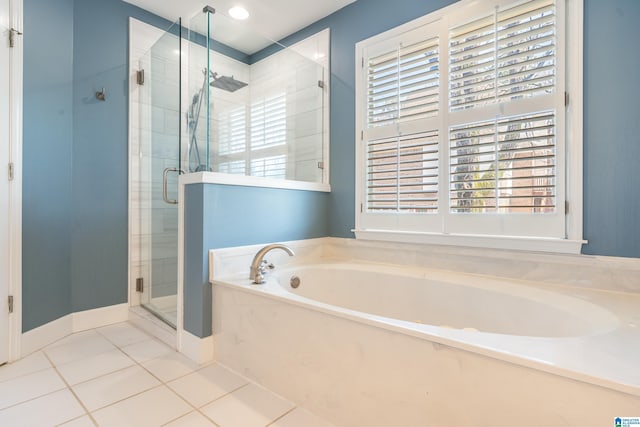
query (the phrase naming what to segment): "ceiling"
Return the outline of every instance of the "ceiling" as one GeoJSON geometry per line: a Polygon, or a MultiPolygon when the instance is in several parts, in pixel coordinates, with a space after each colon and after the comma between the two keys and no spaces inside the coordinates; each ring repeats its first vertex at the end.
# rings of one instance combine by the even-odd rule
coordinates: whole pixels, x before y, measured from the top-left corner
{"type": "Polygon", "coordinates": [[[234,31],[230,32],[227,26],[216,33],[214,29],[214,38],[219,41],[248,54],[252,54],[269,45],[272,40],[279,40],[342,8],[357,0],[326,0],[312,1],[290,0],[209,0],[123,0],[128,2],[172,21],[176,21],[179,17],[183,17],[183,25],[188,27],[193,17],[201,13],[204,6],[209,5],[216,9],[216,13],[228,16],[228,11],[232,6],[240,5],[246,8],[251,16],[245,21],[235,21],[238,25],[233,25],[234,31]]]}

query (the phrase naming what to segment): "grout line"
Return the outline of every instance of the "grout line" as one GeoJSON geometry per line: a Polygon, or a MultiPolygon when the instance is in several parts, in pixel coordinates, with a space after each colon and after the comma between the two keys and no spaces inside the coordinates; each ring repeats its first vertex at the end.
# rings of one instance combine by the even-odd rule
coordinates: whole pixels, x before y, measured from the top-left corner
{"type": "MultiPolygon", "coordinates": [[[[88,415],[91,421],[93,422],[94,426],[99,426],[88,409],[67,381],[62,375],[59,371],[57,367],[49,357],[46,353],[43,352],[48,360],[53,366],[53,368],[57,374],[65,384],[67,388],[84,410],[86,415],[88,415]]],[[[68,420],[64,422],[72,421],[68,420]]]]}
{"type": "Polygon", "coordinates": [[[66,388],[62,386],[62,388],[55,390],[49,392],[41,395],[39,395],[23,401],[7,406],[0,409],[0,413],[4,412],[6,410],[26,403],[35,400],[39,399],[43,397],[51,395],[58,392],[62,391],[66,388]]]}
{"type": "Polygon", "coordinates": [[[57,424],[56,427],[64,426],[65,424],[76,421],[84,417],[89,417],[90,421],[95,425],[93,426],[97,426],[93,419],[89,413],[86,413],[82,415],[72,419],[66,421],[60,424],[57,424]]]}
{"type": "Polygon", "coordinates": [[[288,415],[292,412],[297,408],[299,407],[295,406],[294,407],[287,411],[283,414],[278,417],[266,425],[266,427],[272,426],[275,423],[288,415]]]}
{"type": "Polygon", "coordinates": [[[48,366],[50,367],[42,368],[33,371],[24,373],[20,375],[10,378],[0,381],[0,385],[6,382],[16,380],[20,378],[45,371],[45,370],[53,368],[53,366],[48,366]]]}
{"type": "MultiPolygon", "coordinates": [[[[188,415],[193,412],[198,413],[215,426],[219,427],[219,424],[202,412],[201,409],[252,384],[257,386],[284,400],[288,400],[283,398],[269,389],[255,382],[222,364],[214,360],[201,365],[197,364],[198,368],[178,377],[165,381],[159,378],[142,364],[161,359],[165,354],[140,362],[134,359],[119,346],[95,328],[91,330],[94,331],[111,343],[123,354],[134,363],[132,365],[89,379],[74,385],[75,386],[84,383],[137,366],[157,380],[159,384],[126,397],[94,410],[94,412],[104,409],[158,388],[165,387],[180,399],[193,409],[193,410],[163,424],[165,425],[188,415]],[[214,364],[218,365],[247,382],[246,383],[229,391],[222,395],[212,400],[205,403],[198,408],[175,391],[169,384],[170,383],[197,372],[205,368],[214,364]]],[[[93,415],[82,402],[71,386],[58,370],[57,366],[43,350],[42,353],[69,390],[85,411],[85,415],[89,417],[96,427],[98,424],[93,415]]],[[[152,336],[148,339],[128,344],[123,347],[150,341],[156,341],[166,346],[174,352],[180,354],[168,345],[152,336]]],[[[270,426],[293,411],[299,406],[295,406],[266,425],[270,426]]],[[[113,350],[108,350],[102,353],[62,364],[61,366],[82,361],[113,350]]],[[[63,390],[61,389],[28,400],[33,400],[63,390]]],[[[121,323],[128,324],[133,327],[148,335],[145,331],[141,330],[127,321],[121,323]]],[[[84,415],[65,421],[66,422],[72,421],[84,416],[84,415]]],[[[23,402],[11,406],[19,405],[23,402]]]]}

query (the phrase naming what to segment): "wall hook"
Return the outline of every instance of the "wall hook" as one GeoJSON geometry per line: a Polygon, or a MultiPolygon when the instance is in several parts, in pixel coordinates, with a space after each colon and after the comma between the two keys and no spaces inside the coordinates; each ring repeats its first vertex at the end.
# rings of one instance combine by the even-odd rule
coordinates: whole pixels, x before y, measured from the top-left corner
{"type": "Polygon", "coordinates": [[[99,91],[97,91],[95,95],[97,99],[101,101],[105,101],[106,99],[106,93],[104,88],[103,88],[99,91]]]}

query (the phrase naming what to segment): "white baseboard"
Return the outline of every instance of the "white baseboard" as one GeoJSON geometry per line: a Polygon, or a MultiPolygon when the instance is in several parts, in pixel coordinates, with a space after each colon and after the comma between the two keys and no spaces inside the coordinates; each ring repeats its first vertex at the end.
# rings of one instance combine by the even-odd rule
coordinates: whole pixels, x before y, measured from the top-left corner
{"type": "Polygon", "coordinates": [[[72,314],[69,314],[22,334],[21,345],[21,357],[28,355],[70,334],[73,328],[72,314]]]}
{"type": "Polygon", "coordinates": [[[128,320],[128,303],[121,304],[94,309],[69,314],[39,327],[22,334],[21,341],[21,358],[48,345],[72,333],[79,332],[104,326],[115,323],[123,322],[128,320]]]}
{"type": "Polygon", "coordinates": [[[200,364],[204,364],[213,360],[214,354],[213,336],[202,338],[196,336],[184,330],[180,331],[179,350],[180,352],[190,359],[200,364]]]}

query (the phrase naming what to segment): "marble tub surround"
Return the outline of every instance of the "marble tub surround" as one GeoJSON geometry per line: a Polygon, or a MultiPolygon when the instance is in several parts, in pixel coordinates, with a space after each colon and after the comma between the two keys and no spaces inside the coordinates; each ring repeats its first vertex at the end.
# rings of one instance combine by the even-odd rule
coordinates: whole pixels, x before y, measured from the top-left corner
{"type": "MultiPolygon", "coordinates": [[[[512,425],[516,416],[520,425],[575,425],[594,426],[609,425],[614,417],[640,409],[640,368],[636,362],[640,349],[640,299],[637,260],[488,251],[369,242],[330,238],[288,243],[300,255],[275,260],[276,270],[263,286],[250,285],[245,270],[259,246],[211,251],[211,278],[214,283],[213,329],[216,359],[338,425],[512,425]],[[545,332],[534,336],[479,332],[399,320],[321,302],[289,292],[287,277],[305,269],[305,264],[334,271],[348,264],[382,277],[385,268],[441,281],[443,286],[461,281],[475,288],[520,289],[521,296],[536,299],[542,291],[559,296],[555,304],[602,315],[596,324],[562,334],[545,332]]],[[[358,301],[370,298],[385,302],[391,298],[367,292],[350,297],[358,301]]],[[[405,294],[406,301],[417,297],[405,294]]],[[[376,280],[369,276],[363,284],[376,280]]],[[[513,324],[527,320],[514,318],[513,324]]]]}
{"type": "MultiPolygon", "coordinates": [[[[417,266],[441,270],[461,272],[502,278],[534,281],[540,283],[640,294],[640,259],[584,255],[571,255],[432,245],[392,243],[338,238],[320,238],[285,243],[296,250],[297,256],[289,260],[286,254],[273,253],[268,255],[283,264],[298,263],[303,259],[354,260],[398,265],[417,266]]],[[[214,271],[218,277],[240,272],[264,244],[210,251],[210,255],[216,253],[217,257],[210,257],[210,280],[214,271]]]]}

